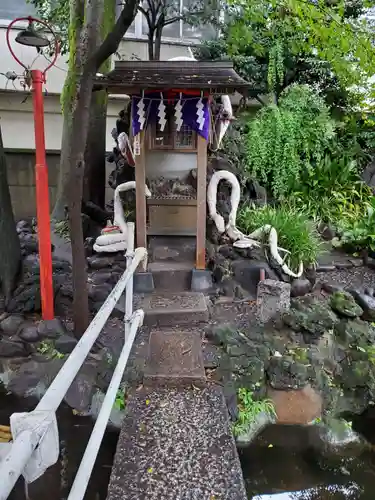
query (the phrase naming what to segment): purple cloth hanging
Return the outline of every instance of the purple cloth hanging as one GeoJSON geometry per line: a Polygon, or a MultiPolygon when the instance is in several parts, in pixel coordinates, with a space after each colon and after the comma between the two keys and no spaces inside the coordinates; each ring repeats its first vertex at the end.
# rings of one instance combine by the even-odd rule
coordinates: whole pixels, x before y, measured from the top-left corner
{"type": "Polygon", "coordinates": [[[203,113],[204,121],[202,129],[197,121],[198,117],[197,111],[198,111],[197,105],[200,99],[200,98],[194,99],[185,99],[187,100],[182,99],[182,116],[184,124],[188,125],[190,128],[207,140],[209,139],[210,118],[209,114],[208,99],[204,98],[202,99],[203,105],[203,113]]]}
{"type": "MultiPolygon", "coordinates": [[[[200,124],[198,121],[198,110],[197,105],[199,102],[200,98],[182,97],[182,117],[184,124],[188,125],[189,127],[208,141],[209,137],[210,122],[208,98],[202,98],[203,108],[203,113],[204,121],[201,129],[200,124]]],[[[150,121],[156,121],[158,118],[158,107],[160,103],[160,95],[157,97],[144,97],[143,99],[145,112],[144,113],[145,118],[144,129],[145,129],[150,121]]],[[[141,130],[141,125],[140,118],[137,106],[141,99],[141,97],[132,97],[133,114],[132,123],[133,134],[134,138],[141,130]]],[[[174,106],[178,101],[178,99],[174,99],[174,106]]],[[[171,100],[165,99],[166,103],[171,100]]]]}

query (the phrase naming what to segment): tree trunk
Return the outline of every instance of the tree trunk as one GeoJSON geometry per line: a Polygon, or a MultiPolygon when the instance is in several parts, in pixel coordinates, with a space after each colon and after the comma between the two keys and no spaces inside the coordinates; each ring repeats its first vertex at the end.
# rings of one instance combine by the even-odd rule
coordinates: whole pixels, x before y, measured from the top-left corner
{"type": "Polygon", "coordinates": [[[91,201],[104,209],[105,203],[106,169],[105,155],[106,151],[106,126],[107,104],[107,95],[105,91],[95,92],[92,98],[89,123],[89,128],[85,154],[85,168],[83,188],[83,200],[87,202],[91,201]]]}
{"type": "Polygon", "coordinates": [[[161,52],[161,44],[163,27],[162,25],[159,29],[159,27],[156,29],[155,42],[154,56],[154,60],[160,60],[161,52]]]}
{"type": "Polygon", "coordinates": [[[70,111],[68,108],[71,106],[67,106],[63,111],[63,120],[62,141],[60,157],[59,172],[56,201],[52,213],[52,220],[58,221],[65,220],[66,208],[68,206],[69,190],[68,184],[69,176],[69,161],[67,147],[66,147],[72,124],[70,111]]]}
{"type": "Polygon", "coordinates": [[[72,113],[76,97],[76,91],[78,74],[76,65],[77,47],[79,46],[85,11],[85,0],[71,0],[70,5],[69,40],[69,66],[63,89],[61,96],[61,102],[63,117],[63,127],[61,149],[59,175],[56,200],[52,215],[52,219],[57,221],[64,220],[66,212],[65,209],[68,206],[69,192],[70,160],[69,146],[69,140],[73,126],[72,119],[72,113]]]}
{"type": "Polygon", "coordinates": [[[73,318],[75,326],[75,334],[78,338],[83,334],[89,323],[89,313],[86,264],[81,217],[81,211],[84,171],[84,154],[87,140],[93,84],[96,72],[117,49],[125,33],[133,21],[138,7],[139,0],[127,0],[115,25],[103,42],[96,50],[104,6],[102,0],[70,0],[71,10],[70,35],[70,43],[76,44],[73,48],[70,44],[69,70],[65,84],[63,97],[65,130],[62,147],[61,166],[65,176],[69,172],[67,185],[60,188],[60,193],[68,193],[68,202],[72,256],[73,286],[73,318]]]}
{"type": "MultiPolygon", "coordinates": [[[[106,124],[108,99],[106,91],[94,92],[91,103],[89,128],[85,154],[85,169],[83,191],[83,199],[87,202],[91,201],[100,207],[104,208],[105,204],[106,168],[105,154],[106,152],[106,124]]],[[[102,43],[112,29],[115,23],[116,9],[116,0],[104,0],[104,12],[102,25],[98,39],[98,45],[102,43]]],[[[111,59],[109,58],[101,67],[99,71],[103,73],[109,72],[111,68],[111,59]]]]}
{"type": "Polygon", "coordinates": [[[154,60],[154,30],[150,28],[149,27],[148,38],[148,56],[150,61],[153,60],[154,60]]]}
{"type": "Polygon", "coordinates": [[[16,283],[18,273],[20,269],[21,259],[21,255],[20,244],[16,229],[7,177],[6,162],[2,139],[1,128],[0,129],[0,257],[0,282],[3,293],[5,297],[5,305],[7,306],[12,294],[13,289],[16,283]]]}

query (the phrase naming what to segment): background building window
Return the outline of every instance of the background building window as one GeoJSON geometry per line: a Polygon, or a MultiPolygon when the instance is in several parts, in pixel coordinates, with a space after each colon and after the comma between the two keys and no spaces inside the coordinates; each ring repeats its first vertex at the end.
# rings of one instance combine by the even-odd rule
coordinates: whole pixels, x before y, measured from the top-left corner
{"type": "Polygon", "coordinates": [[[12,20],[18,17],[24,17],[30,15],[36,15],[36,11],[33,5],[26,2],[26,0],[0,0],[0,19],[12,20]]]}
{"type": "MultiPolygon", "coordinates": [[[[189,39],[212,39],[215,35],[215,30],[213,26],[207,23],[196,26],[193,26],[182,20],[177,20],[177,21],[164,27],[162,34],[163,38],[182,39],[184,38],[189,39]]],[[[173,1],[173,6],[170,7],[167,19],[188,13],[194,13],[197,4],[195,0],[171,0],[171,4],[173,1]]],[[[143,36],[147,36],[149,28],[145,16],[140,13],[137,16],[141,15],[142,33],[143,36]]],[[[144,0],[143,3],[145,10],[148,12],[149,8],[147,0],[144,0]]]]}

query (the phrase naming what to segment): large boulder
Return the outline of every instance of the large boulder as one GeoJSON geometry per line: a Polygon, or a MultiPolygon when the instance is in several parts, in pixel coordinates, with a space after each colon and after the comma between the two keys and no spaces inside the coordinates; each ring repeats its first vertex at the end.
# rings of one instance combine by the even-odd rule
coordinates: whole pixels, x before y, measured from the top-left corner
{"type": "Polygon", "coordinates": [[[300,390],[275,390],[271,388],[268,389],[267,394],[268,398],[271,399],[274,405],[277,416],[277,423],[282,424],[296,425],[300,424],[302,425],[309,424],[317,418],[321,417],[323,404],[321,395],[308,384],[300,390]]]}

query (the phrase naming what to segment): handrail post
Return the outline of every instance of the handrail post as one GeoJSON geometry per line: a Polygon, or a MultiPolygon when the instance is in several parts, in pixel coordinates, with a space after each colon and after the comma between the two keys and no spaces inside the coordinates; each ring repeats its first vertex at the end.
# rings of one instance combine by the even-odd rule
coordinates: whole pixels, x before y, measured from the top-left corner
{"type": "MultiPolygon", "coordinates": [[[[94,450],[96,456],[98,449],[97,437],[101,440],[109,414],[125,368],[138,327],[142,325],[144,313],[140,310],[133,313],[133,274],[141,262],[147,262],[147,249],[140,247],[134,250],[134,224],[129,224],[128,247],[126,255],[127,263],[127,268],[88,327],[78,343],[67,359],[33,412],[26,414],[22,429],[18,430],[17,426],[13,429],[12,418],[23,417],[23,414],[13,414],[11,418],[13,442],[7,454],[0,461],[0,500],[6,500],[17,480],[23,473],[35,479],[44,473],[47,468],[55,463],[58,455],[57,428],[55,414],[71,384],[85,361],[94,343],[98,337],[119,299],[125,294],[125,332],[126,338],[120,365],[116,367],[114,379],[111,380],[110,389],[105,399],[106,404],[100,413],[100,421],[95,428],[95,433],[88,448],[88,456],[94,450]],[[57,442],[56,447],[56,456],[51,453],[51,440],[46,438],[46,431],[52,433],[53,443],[57,442]],[[53,422],[49,421],[42,427],[46,416],[53,417],[53,422]],[[25,466],[29,464],[32,459],[31,473],[26,471],[25,466]],[[33,456],[34,450],[38,447],[38,456],[33,456]]],[[[87,462],[92,469],[94,456],[84,464],[84,473],[88,471],[87,462]]],[[[83,498],[87,484],[88,478],[85,478],[85,484],[77,498],[83,498]]]]}
{"type": "MultiPolygon", "coordinates": [[[[125,314],[124,318],[125,334],[125,343],[129,337],[131,325],[131,320],[133,312],[133,290],[134,276],[133,273],[129,280],[125,289],[125,314]]],[[[129,222],[127,225],[128,230],[127,237],[126,265],[127,270],[131,266],[134,256],[134,245],[135,225],[133,222],[129,222]]]]}

